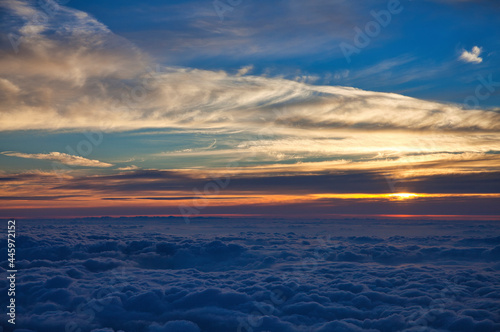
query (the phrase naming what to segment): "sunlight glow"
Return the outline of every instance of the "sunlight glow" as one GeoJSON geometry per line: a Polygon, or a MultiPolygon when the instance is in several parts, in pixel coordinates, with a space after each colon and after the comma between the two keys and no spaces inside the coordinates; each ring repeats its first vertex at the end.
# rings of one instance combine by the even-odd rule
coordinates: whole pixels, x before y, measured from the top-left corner
{"type": "Polygon", "coordinates": [[[396,193],[394,194],[388,194],[387,197],[395,199],[402,200],[411,199],[419,197],[420,195],[412,193],[396,193]]]}

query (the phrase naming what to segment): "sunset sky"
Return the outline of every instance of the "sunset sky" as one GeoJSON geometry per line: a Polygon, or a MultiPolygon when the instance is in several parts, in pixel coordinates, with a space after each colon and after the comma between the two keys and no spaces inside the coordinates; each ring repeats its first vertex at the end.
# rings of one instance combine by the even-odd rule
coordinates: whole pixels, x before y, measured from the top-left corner
{"type": "Polygon", "coordinates": [[[337,216],[424,216],[498,218],[500,209],[500,2],[459,0],[309,1],[202,0],[188,1],[103,1],[85,0],[43,1],[1,0],[0,7],[0,215],[4,217],[33,218],[104,216],[234,216],[323,218],[337,216]]]}

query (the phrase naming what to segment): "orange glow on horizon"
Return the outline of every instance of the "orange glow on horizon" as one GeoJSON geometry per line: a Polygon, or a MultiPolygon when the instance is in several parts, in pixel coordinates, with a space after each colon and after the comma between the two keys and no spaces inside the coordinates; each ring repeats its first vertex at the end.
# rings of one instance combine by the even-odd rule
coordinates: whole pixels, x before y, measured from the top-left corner
{"type": "Polygon", "coordinates": [[[413,193],[397,193],[393,194],[390,194],[386,197],[393,198],[400,200],[404,200],[411,199],[423,196],[424,195],[421,195],[413,193]]]}
{"type": "MultiPolygon", "coordinates": [[[[325,216],[325,217],[341,215],[356,210],[362,211],[367,205],[366,215],[383,212],[379,210],[370,210],[374,204],[386,204],[387,215],[403,217],[410,217],[401,213],[407,211],[398,209],[411,205],[423,204],[425,208],[426,201],[439,200],[454,202],[461,204],[468,199],[500,199],[500,194],[496,193],[481,194],[413,193],[408,192],[392,193],[329,193],[298,195],[292,194],[241,195],[241,193],[231,193],[215,195],[205,195],[193,196],[188,193],[177,192],[169,195],[162,195],[158,192],[143,193],[135,196],[125,195],[118,193],[111,195],[109,193],[91,196],[82,191],[61,191],[59,198],[52,198],[48,195],[44,196],[29,195],[16,197],[5,196],[7,204],[0,206],[0,215],[7,217],[16,216],[20,217],[28,215],[42,217],[54,216],[93,215],[148,215],[153,216],[166,215],[178,215],[183,207],[187,207],[187,211],[195,211],[194,215],[200,216],[207,215],[232,215],[273,216],[281,213],[286,216],[295,215],[304,215],[298,210],[302,209],[308,215],[313,208],[315,217],[325,216]],[[296,211],[288,213],[282,206],[303,206],[296,211]],[[276,213],[271,209],[276,206],[276,213]],[[310,209],[306,206],[310,203],[310,209]],[[391,210],[391,206],[397,210],[391,210]]],[[[433,215],[435,211],[423,209],[421,215],[433,215]]]]}
{"type": "Polygon", "coordinates": [[[378,193],[374,194],[364,193],[358,193],[336,194],[335,193],[329,194],[313,194],[305,197],[325,198],[348,199],[403,199],[426,198],[447,198],[458,197],[456,198],[465,197],[482,197],[486,198],[489,197],[493,198],[495,197],[500,198],[500,194],[494,193],[476,193],[472,194],[472,193],[457,194],[449,193],[438,193],[434,194],[426,193],[408,193],[405,192],[401,193],[393,193],[389,194],[385,193],[378,193]]]}

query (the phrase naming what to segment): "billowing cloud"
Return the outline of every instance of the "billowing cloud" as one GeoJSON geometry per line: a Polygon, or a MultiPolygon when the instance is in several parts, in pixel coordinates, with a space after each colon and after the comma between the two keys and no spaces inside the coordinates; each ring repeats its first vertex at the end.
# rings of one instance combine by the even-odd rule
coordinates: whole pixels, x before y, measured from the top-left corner
{"type": "Polygon", "coordinates": [[[463,51],[459,58],[460,60],[471,63],[475,63],[477,64],[482,62],[484,58],[479,57],[483,49],[477,46],[474,46],[470,52],[466,50],[463,50],[463,51]]]}
{"type": "Polygon", "coordinates": [[[97,160],[93,160],[89,159],[79,156],[71,155],[64,153],[56,152],[52,152],[44,154],[42,153],[34,154],[30,154],[12,151],[5,151],[0,153],[7,156],[16,157],[30,159],[49,160],[59,162],[63,164],[72,166],[91,167],[110,167],[114,165],[97,160]]]}
{"type": "Polygon", "coordinates": [[[270,125],[298,133],[302,131],[333,130],[346,127],[372,130],[395,129],[426,130],[473,130],[496,131],[500,128],[500,115],[495,112],[479,110],[465,110],[458,106],[420,100],[395,94],[370,92],[352,88],[328,86],[312,86],[302,83],[283,79],[251,76],[232,76],[224,72],[215,72],[203,70],[178,68],[166,68],[165,72],[152,75],[148,73],[136,77],[130,87],[124,87],[103,79],[86,83],[80,88],[65,89],[63,83],[45,86],[34,86],[33,81],[14,82],[22,91],[2,105],[1,124],[0,130],[43,129],[47,130],[96,128],[106,130],[128,130],[146,128],[220,128],[261,131],[263,126],[270,125]],[[69,96],[61,101],[60,95],[69,96]]]}
{"type": "MultiPolygon", "coordinates": [[[[143,129],[159,128],[154,133],[169,132],[191,136],[186,141],[174,136],[175,144],[158,145],[141,153],[141,162],[137,166],[117,163],[117,171],[125,171],[136,180],[138,169],[189,168],[214,173],[221,172],[221,165],[237,162],[239,166],[236,173],[259,178],[268,171],[277,177],[293,173],[299,183],[303,174],[315,176],[332,172],[362,171],[375,173],[385,182],[384,175],[397,175],[397,179],[455,174],[469,174],[497,171],[500,164],[496,154],[500,149],[500,114],[498,110],[466,109],[462,106],[407,97],[399,94],[367,91],[350,87],[313,85],[283,78],[251,75],[251,67],[244,67],[237,73],[169,66],[154,66],[148,56],[85,13],[62,6],[48,20],[41,22],[31,19],[40,11],[27,2],[14,0],[4,3],[11,21],[7,32],[17,37],[17,54],[8,40],[2,40],[0,51],[0,131],[25,130],[41,130],[51,132],[93,130],[117,133],[130,130],[141,130],[140,135],[154,132],[143,129]],[[202,140],[196,133],[210,133],[211,138],[202,140]]],[[[33,154],[6,151],[3,155],[60,161],[66,164],[90,167],[111,167],[113,164],[57,152],[33,154]]],[[[149,184],[138,183],[124,184],[114,177],[105,186],[111,190],[133,190],[149,184]]],[[[410,57],[384,62],[364,74],[379,73],[408,62],[410,57]]],[[[153,186],[163,193],[177,190],[179,184],[158,183],[153,186]]],[[[237,187],[236,177],[231,188],[245,192],[252,184],[250,180],[237,187]]],[[[474,48],[470,54],[480,55],[480,48],[474,48]]]]}
{"type": "MultiPolygon", "coordinates": [[[[10,45],[5,46],[0,55],[0,86],[9,96],[0,103],[0,130],[42,129],[46,130],[96,128],[104,130],[129,130],[145,128],[219,128],[258,131],[267,123],[296,134],[345,128],[377,130],[394,129],[425,130],[471,130],[498,131],[500,124],[498,113],[480,110],[465,110],[459,106],[421,100],[390,93],[369,92],[353,88],[333,86],[315,86],[286,79],[241,75],[250,69],[245,67],[236,76],[225,72],[173,67],[159,68],[152,65],[147,56],[122,39],[114,35],[105,27],[87,14],[61,6],[52,20],[63,25],[44,23],[37,29],[30,29],[30,15],[35,9],[20,1],[7,2],[8,9],[23,20],[24,24],[13,25],[10,32],[19,36],[18,54],[13,52],[10,45]]],[[[478,56],[480,49],[475,47],[472,54],[478,56]]]]}
{"type": "MultiPolygon", "coordinates": [[[[193,218],[191,227],[186,227],[182,218],[142,218],[91,218],[80,220],[22,220],[26,230],[19,236],[21,260],[17,263],[24,273],[17,275],[20,291],[16,295],[16,304],[25,309],[15,322],[26,331],[64,331],[76,326],[85,331],[102,332],[139,331],[160,332],[281,331],[294,332],[430,330],[435,331],[498,331],[498,264],[500,260],[500,236],[495,221],[423,220],[416,219],[411,221],[371,219],[285,221],[276,219],[254,220],[193,218]],[[217,232],[204,231],[214,223],[218,225],[217,232]]],[[[9,285],[3,281],[0,291],[7,292],[9,285]]],[[[0,239],[0,244],[7,247],[7,239],[0,239]]],[[[1,319],[6,324],[7,316],[1,319]]]]}

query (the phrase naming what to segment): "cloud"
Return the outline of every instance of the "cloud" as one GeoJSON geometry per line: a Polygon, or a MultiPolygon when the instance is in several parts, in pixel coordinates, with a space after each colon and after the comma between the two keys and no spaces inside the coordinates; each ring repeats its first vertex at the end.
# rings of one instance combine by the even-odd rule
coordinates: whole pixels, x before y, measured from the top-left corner
{"type": "MultiPolygon", "coordinates": [[[[243,75],[250,68],[245,66],[239,74],[233,75],[226,72],[174,67],[155,67],[147,56],[86,14],[76,10],[61,6],[56,16],[41,29],[30,32],[29,36],[23,32],[27,23],[12,26],[8,32],[22,36],[18,54],[14,54],[9,44],[0,50],[0,85],[4,90],[14,92],[0,102],[0,130],[77,130],[93,128],[108,131],[120,131],[149,128],[177,128],[186,130],[217,129],[224,131],[244,130],[258,133],[267,126],[276,126],[278,133],[311,135],[318,131],[331,131],[349,127],[352,131],[367,130],[467,130],[498,131],[500,127],[500,115],[495,112],[480,110],[465,110],[460,106],[416,99],[396,94],[365,91],[353,88],[334,86],[316,86],[287,79],[243,75]]],[[[20,16],[29,22],[24,11],[37,11],[24,2],[11,0],[8,6],[15,17],[20,16]]]]}
{"type": "MultiPolygon", "coordinates": [[[[190,332],[249,331],[254,330],[287,332],[433,330],[497,331],[500,327],[498,319],[498,274],[500,258],[500,238],[494,221],[417,221],[369,219],[295,221],[279,219],[206,219],[193,220],[192,227],[186,227],[179,218],[100,218],[79,220],[22,220],[26,228],[17,239],[23,260],[17,262],[24,273],[18,276],[16,303],[25,310],[16,323],[25,330],[42,332],[63,331],[75,325],[86,331],[181,331],[190,332]],[[218,225],[217,233],[205,232],[214,225],[218,225]]],[[[8,282],[0,282],[0,291],[7,291],[8,282]]],[[[0,239],[0,245],[6,246],[7,239],[0,239]]]]}
{"type": "Polygon", "coordinates": [[[253,65],[250,65],[243,67],[238,70],[237,75],[237,76],[241,76],[245,75],[251,71],[253,70],[253,65]]]}
{"type": "Polygon", "coordinates": [[[170,321],[161,326],[159,324],[155,323],[149,327],[148,332],[200,332],[200,330],[198,326],[192,322],[188,321],[170,321]]]}
{"type": "Polygon", "coordinates": [[[117,168],[117,170],[125,171],[132,170],[138,170],[139,168],[139,167],[135,165],[132,165],[128,166],[117,168]]]}
{"type": "Polygon", "coordinates": [[[98,160],[93,160],[89,159],[79,156],[70,155],[65,153],[56,152],[52,152],[45,154],[40,153],[38,154],[30,154],[12,151],[5,151],[0,154],[14,157],[25,158],[29,159],[50,160],[62,163],[63,164],[72,166],[91,167],[110,167],[114,165],[112,164],[102,162],[98,160]]]}
{"type": "Polygon", "coordinates": [[[32,92],[33,105],[26,105],[25,94],[20,94],[17,100],[17,112],[10,115],[6,110],[1,114],[3,121],[0,130],[27,129],[73,129],[94,128],[119,131],[146,128],[216,129],[245,130],[256,133],[273,124],[279,131],[295,134],[344,128],[375,130],[392,129],[427,130],[475,130],[494,131],[500,128],[500,114],[491,111],[465,110],[458,106],[420,100],[395,94],[371,92],[346,87],[314,86],[284,79],[249,76],[232,76],[224,72],[215,72],[195,69],[165,68],[166,73],[155,75],[152,85],[142,85],[150,81],[147,74],[137,78],[131,88],[120,91],[119,87],[102,82],[104,94],[91,95],[90,86],[65,92],[76,99],[62,103],[52,97],[56,93],[48,86],[41,90],[37,87],[20,87],[25,93],[32,92]],[[133,90],[144,94],[137,100],[132,99],[133,90]],[[129,97],[117,101],[113,98],[121,92],[129,97]],[[273,113],[273,108],[279,112],[279,119],[273,113]]]}
{"type": "MultiPolygon", "coordinates": [[[[212,57],[229,56],[235,59],[256,59],[254,57],[271,58],[310,54],[319,50],[331,53],[340,53],[336,42],[341,38],[350,38],[352,34],[352,27],[365,22],[364,14],[371,10],[365,3],[353,6],[343,1],[327,1],[321,0],[311,4],[297,1],[274,3],[232,3],[227,8],[235,9],[224,13],[224,23],[221,22],[213,5],[205,6],[199,0],[181,5],[175,3],[155,6],[154,15],[158,18],[152,22],[149,18],[146,30],[127,34],[138,45],[174,62],[181,58],[194,58],[199,56],[198,50],[203,49],[203,58],[212,57]],[[175,26],[182,34],[177,33],[171,28],[175,26]],[[278,11],[282,15],[275,15],[278,11]]],[[[137,16],[138,20],[144,19],[137,16]]]]}
{"type": "Polygon", "coordinates": [[[479,57],[483,49],[477,46],[474,46],[470,52],[466,50],[463,50],[463,51],[459,58],[460,60],[471,63],[475,63],[477,64],[482,62],[484,58],[479,57]]]}
{"type": "MultiPolygon", "coordinates": [[[[385,188],[383,175],[397,175],[398,179],[430,178],[437,176],[463,175],[498,171],[500,116],[498,110],[466,109],[459,105],[422,100],[393,93],[373,92],[349,87],[312,85],[284,78],[250,75],[251,66],[243,67],[238,73],[178,67],[154,66],[148,56],[85,13],[61,5],[53,17],[43,23],[32,21],[32,16],[41,12],[27,1],[4,1],[10,23],[7,32],[21,36],[18,54],[14,53],[10,43],[0,43],[0,131],[24,130],[63,131],[94,129],[107,132],[142,131],[123,135],[195,134],[186,141],[187,146],[167,145],[172,151],[148,150],[141,168],[158,168],[167,165],[171,168],[191,167],[197,171],[135,171],[137,167],[124,162],[113,171],[129,171],[117,175],[88,177],[88,184],[75,172],[70,174],[75,181],[72,187],[68,180],[60,182],[49,176],[35,184],[26,175],[3,181],[6,191],[17,188],[16,196],[34,196],[16,185],[23,183],[49,197],[48,187],[58,191],[96,188],[109,193],[154,189],[147,197],[164,195],[180,188],[188,191],[208,178],[207,173],[217,174],[222,164],[237,163],[230,190],[268,190],[263,181],[280,184],[279,193],[284,191],[285,174],[300,182],[295,189],[304,190],[306,181],[323,190],[320,181],[341,179],[331,177],[333,173],[347,176],[341,180],[377,178],[377,184],[368,189],[385,188]],[[211,137],[200,139],[199,133],[209,133],[211,137]],[[249,179],[253,176],[258,179],[253,184],[249,179]],[[308,177],[326,176],[312,180],[308,177]],[[161,128],[154,132],[145,129],[161,128]]],[[[3,155],[59,161],[69,165],[92,167],[112,167],[110,163],[55,152],[35,154],[7,151],[3,155]]],[[[339,72],[343,78],[364,75],[372,76],[407,65],[414,57],[404,56],[382,62],[361,72],[339,72]]],[[[295,4],[294,11],[304,6],[314,13],[316,6],[295,4]]],[[[192,193],[180,192],[173,196],[192,197],[192,193]]],[[[326,15],[319,18],[317,24],[331,19],[326,15]]],[[[57,197],[76,193],[58,192],[57,197]]],[[[472,53],[479,57],[480,52],[473,48],[472,53]]],[[[172,142],[179,142],[179,136],[172,137],[172,142]]],[[[301,18],[303,24],[309,24],[305,18],[301,18]]],[[[100,197],[108,203],[110,197],[100,197]]],[[[491,189],[483,184],[480,188],[491,189]]],[[[353,187],[362,190],[362,185],[353,187]]]]}

